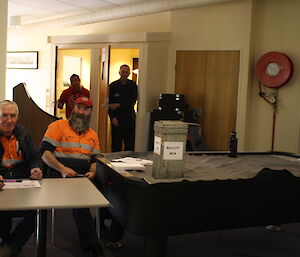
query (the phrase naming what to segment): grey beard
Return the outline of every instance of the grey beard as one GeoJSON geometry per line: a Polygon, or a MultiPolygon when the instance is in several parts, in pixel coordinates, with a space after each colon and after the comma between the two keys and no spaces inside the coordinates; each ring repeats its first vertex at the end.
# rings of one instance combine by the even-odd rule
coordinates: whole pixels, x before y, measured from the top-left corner
{"type": "Polygon", "coordinates": [[[81,114],[79,114],[72,112],[72,113],[69,119],[69,123],[72,129],[76,131],[78,133],[85,133],[89,127],[91,116],[91,115],[86,116],[81,114]]]}

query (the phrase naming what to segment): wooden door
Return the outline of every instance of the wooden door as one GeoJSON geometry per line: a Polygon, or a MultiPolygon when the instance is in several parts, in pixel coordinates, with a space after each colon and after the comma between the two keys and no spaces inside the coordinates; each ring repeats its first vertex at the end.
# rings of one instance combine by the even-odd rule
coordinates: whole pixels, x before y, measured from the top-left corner
{"type": "MultiPolygon", "coordinates": [[[[175,89],[175,93],[181,94],[185,94],[185,102],[192,108],[199,107],[204,111],[205,105],[205,97],[206,75],[206,59],[207,55],[205,51],[177,51],[176,56],[176,66],[175,89]]],[[[202,115],[198,121],[201,124],[203,124],[203,117],[202,115]]]]}
{"type": "Polygon", "coordinates": [[[107,108],[108,100],[108,90],[109,72],[110,46],[106,46],[108,47],[103,47],[101,50],[101,56],[100,60],[101,64],[100,66],[101,68],[100,74],[101,74],[100,80],[99,101],[99,132],[98,130],[100,144],[100,148],[102,152],[109,152],[107,140],[108,136],[108,131],[107,127],[108,123],[108,106],[107,108]]]}
{"type": "Polygon", "coordinates": [[[207,58],[206,89],[205,93],[206,97],[204,114],[205,120],[203,124],[203,130],[205,131],[206,145],[209,149],[224,150],[228,150],[229,140],[231,131],[236,128],[237,99],[238,87],[239,59],[239,51],[209,51],[207,58]]]}
{"type": "Polygon", "coordinates": [[[176,59],[176,69],[175,92],[179,94],[186,94],[186,101],[192,108],[201,107],[203,111],[203,115],[199,122],[202,128],[204,139],[205,147],[211,150],[228,150],[228,142],[230,133],[236,126],[237,101],[238,85],[239,61],[239,51],[178,51],[176,59]]]}

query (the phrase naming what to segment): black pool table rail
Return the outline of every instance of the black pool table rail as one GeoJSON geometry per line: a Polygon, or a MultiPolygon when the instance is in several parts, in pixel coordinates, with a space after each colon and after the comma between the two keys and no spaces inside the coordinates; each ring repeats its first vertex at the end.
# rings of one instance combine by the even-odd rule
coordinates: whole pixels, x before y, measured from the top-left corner
{"type": "MultiPolygon", "coordinates": [[[[184,180],[178,183],[167,183],[149,184],[140,178],[127,178],[118,173],[101,161],[97,161],[97,183],[101,191],[111,204],[109,211],[129,232],[145,238],[145,256],[158,257],[164,256],[168,236],[172,235],[194,233],[204,231],[220,230],[294,222],[300,222],[300,207],[299,203],[300,187],[300,178],[294,176],[287,170],[274,170],[266,168],[260,171],[255,177],[248,179],[204,181],[190,181],[184,180]]],[[[269,152],[261,154],[280,154],[297,158],[300,156],[279,152],[269,152]]],[[[253,153],[237,153],[241,154],[251,154],[253,153]]]]}

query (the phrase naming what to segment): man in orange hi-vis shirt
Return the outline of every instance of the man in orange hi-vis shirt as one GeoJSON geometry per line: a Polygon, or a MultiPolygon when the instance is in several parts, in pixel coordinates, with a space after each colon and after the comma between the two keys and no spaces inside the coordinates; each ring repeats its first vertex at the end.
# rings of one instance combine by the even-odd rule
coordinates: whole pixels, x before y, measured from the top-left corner
{"type": "MultiPolygon", "coordinates": [[[[81,97],[76,100],[74,108],[70,117],[68,120],[57,120],[49,125],[41,144],[41,150],[42,160],[50,167],[49,174],[55,177],[75,177],[81,175],[93,180],[96,175],[96,157],[100,154],[99,141],[98,136],[94,130],[89,127],[93,103],[92,100],[86,97],[81,97]]],[[[73,215],[77,228],[82,249],[85,252],[92,252],[94,257],[104,256],[102,249],[99,243],[93,220],[89,208],[73,209],[73,215]]]]}
{"type": "MultiPolygon", "coordinates": [[[[43,164],[39,155],[39,151],[35,148],[33,140],[28,130],[17,123],[19,112],[18,104],[9,100],[0,101],[0,191],[5,188],[5,184],[14,181],[20,181],[24,178],[38,179],[42,179],[42,170],[43,164]]],[[[31,236],[34,230],[35,220],[35,211],[31,210],[26,211],[19,211],[15,212],[11,211],[0,211],[0,256],[3,257],[17,256],[25,244],[31,236]],[[13,217],[17,216],[20,217],[20,222],[13,224],[13,217]]]]}

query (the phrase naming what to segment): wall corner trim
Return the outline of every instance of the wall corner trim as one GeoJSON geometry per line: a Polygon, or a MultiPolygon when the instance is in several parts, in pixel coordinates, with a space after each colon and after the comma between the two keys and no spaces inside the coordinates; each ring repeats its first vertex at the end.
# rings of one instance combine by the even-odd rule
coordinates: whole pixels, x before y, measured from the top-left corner
{"type": "Polygon", "coordinates": [[[140,33],[119,33],[113,34],[83,35],[79,35],[57,36],[48,36],[47,42],[55,45],[64,44],[69,44],[92,43],[107,43],[130,42],[142,42],[169,41],[171,37],[171,32],[144,32],[140,33]]]}

